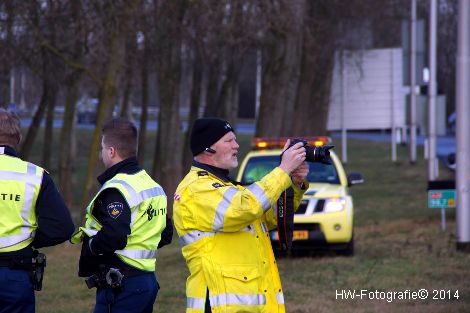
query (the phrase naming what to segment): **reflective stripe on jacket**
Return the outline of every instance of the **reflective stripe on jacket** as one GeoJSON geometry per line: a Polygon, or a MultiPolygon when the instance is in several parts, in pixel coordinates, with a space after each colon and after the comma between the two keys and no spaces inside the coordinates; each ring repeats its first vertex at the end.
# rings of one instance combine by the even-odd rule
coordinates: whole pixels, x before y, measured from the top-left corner
{"type": "Polygon", "coordinates": [[[0,227],[0,252],[8,252],[20,250],[30,245],[34,238],[35,230],[38,228],[35,208],[42,181],[44,170],[40,167],[12,156],[0,154],[0,188],[1,192],[0,199],[0,206],[2,208],[1,218],[3,227],[0,227]]]}
{"type": "MultiPolygon", "coordinates": [[[[283,292],[279,275],[271,244],[268,230],[276,226],[275,215],[271,206],[276,202],[282,191],[291,186],[291,179],[282,169],[276,168],[261,180],[247,187],[237,186],[201,169],[193,166],[176,190],[173,214],[175,227],[178,233],[183,255],[190,272],[186,285],[187,305],[186,313],[203,313],[207,288],[209,292],[209,299],[213,313],[252,312],[285,312],[283,292]]],[[[298,206],[303,193],[300,189],[296,188],[294,205],[298,206]]]]}
{"type": "Polygon", "coordinates": [[[154,271],[158,244],[161,238],[161,234],[166,225],[167,201],[166,196],[162,188],[143,170],[133,174],[128,174],[120,173],[115,176],[104,184],[87,207],[85,227],[80,227],[79,231],[72,236],[71,243],[78,243],[82,241],[84,233],[89,237],[94,236],[103,227],[93,214],[94,203],[100,193],[107,188],[114,188],[118,189],[126,200],[131,210],[131,232],[127,239],[127,244],[124,249],[115,251],[115,254],[124,262],[139,269],[147,271],[154,271]]]}

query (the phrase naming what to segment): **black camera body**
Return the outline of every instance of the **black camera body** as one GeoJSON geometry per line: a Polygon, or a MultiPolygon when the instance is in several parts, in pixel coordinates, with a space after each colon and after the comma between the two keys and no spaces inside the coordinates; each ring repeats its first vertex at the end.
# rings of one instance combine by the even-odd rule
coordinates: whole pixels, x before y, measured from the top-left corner
{"type": "Polygon", "coordinates": [[[306,161],[309,162],[313,162],[327,164],[332,164],[331,161],[330,154],[329,150],[333,148],[334,146],[333,145],[317,146],[309,146],[307,141],[303,139],[297,138],[293,138],[295,139],[292,139],[288,148],[289,148],[299,142],[301,142],[306,150],[306,161]]]}

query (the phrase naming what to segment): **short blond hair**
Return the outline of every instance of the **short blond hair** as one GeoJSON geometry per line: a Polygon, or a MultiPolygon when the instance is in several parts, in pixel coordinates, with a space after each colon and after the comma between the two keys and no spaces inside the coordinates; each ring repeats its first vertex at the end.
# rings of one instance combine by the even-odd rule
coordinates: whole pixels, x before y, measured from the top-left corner
{"type": "Polygon", "coordinates": [[[0,144],[3,144],[15,147],[19,144],[21,137],[20,121],[16,114],[12,112],[6,110],[0,107],[0,144]]]}

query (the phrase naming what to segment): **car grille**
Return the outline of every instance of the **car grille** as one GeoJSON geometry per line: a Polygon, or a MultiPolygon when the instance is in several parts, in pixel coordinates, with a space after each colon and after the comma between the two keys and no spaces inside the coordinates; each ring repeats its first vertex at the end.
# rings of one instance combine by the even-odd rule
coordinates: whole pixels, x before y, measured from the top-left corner
{"type": "Polygon", "coordinates": [[[321,200],[318,200],[315,206],[314,212],[323,212],[325,201],[324,199],[319,199],[321,200]]]}
{"type": "Polygon", "coordinates": [[[324,199],[302,199],[299,206],[295,214],[298,215],[305,215],[309,206],[309,203],[312,202],[311,206],[312,205],[314,205],[313,212],[311,213],[318,213],[323,212],[325,201],[324,199]]]}
{"type": "Polygon", "coordinates": [[[298,210],[297,208],[296,214],[305,214],[309,201],[310,200],[302,200],[300,203],[298,210]]]}

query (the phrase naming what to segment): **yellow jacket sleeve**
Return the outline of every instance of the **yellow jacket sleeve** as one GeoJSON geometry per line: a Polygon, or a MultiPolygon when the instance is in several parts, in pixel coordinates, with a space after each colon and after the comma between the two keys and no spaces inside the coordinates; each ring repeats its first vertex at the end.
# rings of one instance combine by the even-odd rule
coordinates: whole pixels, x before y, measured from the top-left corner
{"type": "Polygon", "coordinates": [[[246,187],[237,187],[231,184],[227,185],[223,184],[216,178],[211,176],[207,176],[196,180],[187,186],[181,195],[180,204],[178,208],[179,214],[181,215],[183,227],[187,229],[196,229],[202,231],[229,232],[235,232],[247,226],[260,217],[273,205],[280,195],[282,191],[289,187],[291,183],[290,176],[279,167],[273,170],[261,180],[246,187]]]}

